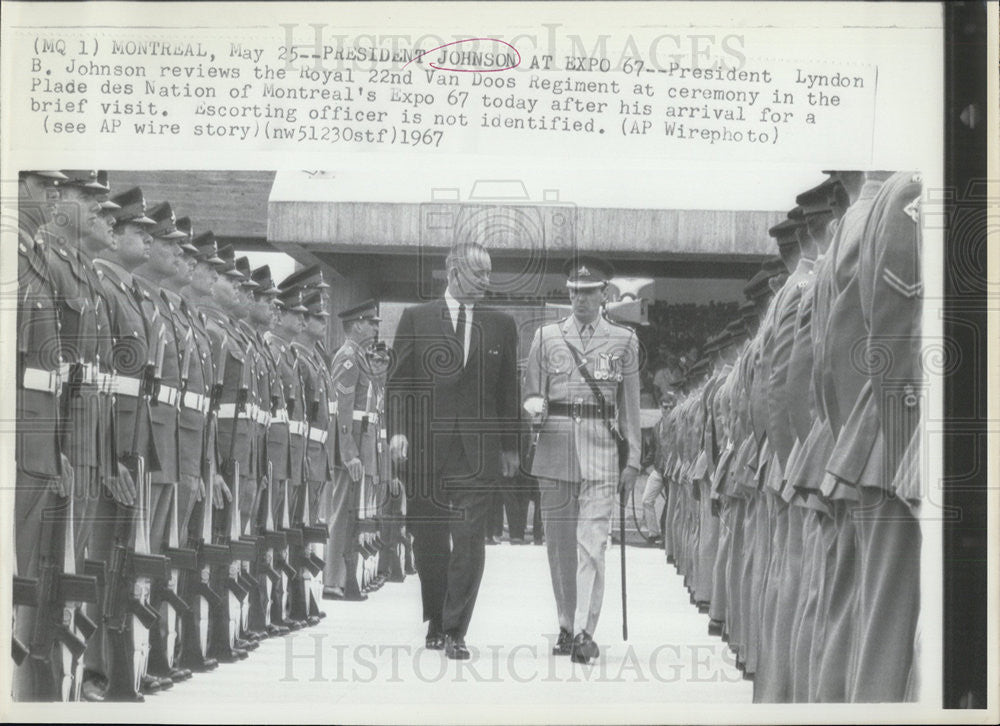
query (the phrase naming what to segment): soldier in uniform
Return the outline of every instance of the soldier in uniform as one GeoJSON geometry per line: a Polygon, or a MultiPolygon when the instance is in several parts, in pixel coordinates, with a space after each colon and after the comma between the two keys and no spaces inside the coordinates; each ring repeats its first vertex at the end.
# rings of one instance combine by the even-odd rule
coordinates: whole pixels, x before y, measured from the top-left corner
{"type": "Polygon", "coordinates": [[[329,568],[325,596],[335,599],[363,600],[367,598],[356,574],[359,559],[366,556],[361,548],[360,514],[365,502],[365,490],[379,480],[377,445],[381,438],[381,424],[384,417],[384,398],[376,389],[376,378],[366,353],[376,339],[380,320],[377,303],[373,300],[367,300],[337,314],[345,330],[345,342],[333,357],[331,371],[336,398],[337,424],[337,458],[334,472],[332,537],[327,553],[329,568]],[[330,562],[340,553],[340,561],[330,562]]]}
{"type": "Polygon", "coordinates": [[[288,412],[281,372],[282,354],[280,347],[274,345],[270,334],[277,324],[280,313],[276,301],[280,291],[274,283],[269,266],[265,265],[251,271],[251,279],[258,285],[252,290],[254,302],[250,307],[249,320],[256,328],[261,347],[260,387],[262,407],[267,406],[268,422],[260,448],[261,481],[252,512],[253,534],[264,535],[268,543],[266,547],[267,564],[276,573],[265,573],[273,583],[269,589],[266,582],[259,582],[260,596],[267,606],[262,622],[269,635],[283,635],[290,631],[285,618],[286,581],[296,574],[287,561],[287,534],[278,528],[286,524],[277,508],[277,501],[283,501],[284,490],[290,469],[289,453],[290,448],[288,412]],[[280,608],[272,603],[281,603],[280,608]]]}
{"type": "MultiPolygon", "coordinates": [[[[875,422],[875,443],[856,481],[860,504],[855,514],[857,556],[856,605],[857,618],[852,671],[849,675],[849,699],[854,702],[897,701],[912,699],[911,668],[914,662],[914,636],[919,608],[921,533],[915,513],[922,492],[910,459],[916,452],[922,390],[920,315],[922,302],[920,202],[923,186],[919,175],[903,171],[888,178],[875,197],[861,240],[858,265],[858,290],[867,331],[868,362],[884,356],[888,364],[867,370],[869,395],[861,394],[855,408],[863,405],[875,422]]],[[[850,452],[865,427],[848,424],[843,434],[850,452]]]]}
{"type": "MultiPolygon", "coordinates": [[[[187,288],[189,305],[205,314],[207,330],[212,342],[215,397],[213,402],[215,445],[206,452],[213,459],[205,466],[213,486],[213,503],[212,544],[231,547],[238,542],[242,529],[239,516],[239,487],[250,468],[251,432],[248,407],[252,373],[246,341],[232,313],[242,314],[242,301],[231,280],[242,276],[235,272],[235,265],[222,259],[213,233],[207,230],[192,241],[199,251],[191,282],[187,288]]],[[[219,662],[233,662],[247,657],[251,642],[238,637],[246,591],[240,580],[240,567],[235,559],[227,565],[218,564],[211,573],[211,589],[221,596],[211,615],[209,656],[219,662]]]]}
{"type": "Polygon", "coordinates": [[[326,516],[328,511],[329,485],[332,479],[327,450],[329,431],[329,402],[328,375],[325,363],[317,357],[315,343],[318,335],[325,336],[329,314],[326,310],[324,296],[329,287],[319,266],[312,266],[297,272],[282,284],[293,284],[301,291],[304,323],[292,343],[297,359],[302,384],[304,412],[307,429],[304,455],[303,484],[299,491],[300,497],[294,504],[295,517],[303,523],[306,535],[313,532],[311,528],[320,527],[325,531],[321,541],[306,541],[306,558],[311,562],[308,603],[310,617],[325,617],[325,613],[318,606],[322,597],[324,560],[317,553],[319,545],[325,546],[328,536],[326,516]]]}
{"type": "Polygon", "coordinates": [[[193,230],[189,217],[171,221],[173,216],[169,204],[164,203],[150,210],[150,216],[161,220],[162,229],[152,234],[176,239],[183,254],[174,257],[176,272],[172,277],[161,279],[161,293],[177,318],[176,326],[185,332],[180,364],[180,385],[178,423],[178,450],[184,454],[179,457],[177,501],[177,525],[178,545],[198,551],[197,569],[183,573],[178,592],[190,610],[182,616],[181,640],[176,661],[184,669],[202,672],[217,667],[217,661],[207,657],[207,629],[211,604],[218,595],[209,589],[210,568],[204,560],[203,545],[211,543],[212,500],[209,495],[210,473],[207,457],[214,454],[215,436],[208,420],[214,375],[211,340],[205,314],[193,304],[191,286],[197,269],[204,280],[206,273],[213,282],[217,271],[211,264],[198,260],[198,249],[193,243],[193,230]],[[170,226],[182,235],[174,236],[170,226]]]}
{"type": "Polygon", "coordinates": [[[190,477],[183,480],[189,490],[181,494],[179,431],[184,380],[189,373],[194,344],[190,321],[164,290],[164,284],[176,276],[178,260],[184,253],[178,242],[186,236],[173,226],[173,211],[166,202],[150,208],[148,217],[156,222],[149,231],[152,240],[148,259],[135,270],[134,277],[142,297],[141,303],[156,347],[157,384],[151,407],[153,425],[152,432],[159,468],[153,471],[149,517],[150,546],[153,553],[172,554],[173,566],[168,581],[155,583],[152,600],[153,607],[160,613],[160,620],[151,633],[149,665],[150,674],[162,680],[187,680],[192,671],[174,666],[176,647],[179,641],[180,613],[188,611],[188,606],[177,594],[180,577],[178,565],[196,569],[193,551],[186,549],[186,532],[181,536],[180,499],[190,500],[194,493],[190,489],[195,484],[190,477]]]}
{"type": "MultiPolygon", "coordinates": [[[[73,471],[61,438],[60,381],[60,327],[56,299],[59,290],[47,271],[45,248],[35,244],[40,228],[51,220],[51,210],[59,193],[55,183],[69,181],[69,177],[59,171],[26,171],[19,174],[17,356],[15,532],[16,574],[28,581],[38,581],[42,563],[44,521],[53,522],[57,532],[48,539],[60,538],[63,550],[73,559],[72,515],[70,507],[73,490],[73,471]]],[[[40,653],[37,647],[30,653],[36,617],[44,617],[37,602],[18,602],[16,586],[13,652],[20,666],[13,674],[13,696],[15,700],[32,700],[56,697],[36,677],[35,669],[51,670],[46,660],[53,658],[52,652],[40,653]]]]}
{"type": "MultiPolygon", "coordinates": [[[[150,345],[151,330],[141,303],[141,293],[132,274],[149,258],[151,239],[149,232],[155,222],[146,216],[140,191],[116,198],[117,209],[107,214],[113,226],[114,244],[100,253],[95,265],[108,305],[114,358],[116,405],[115,427],[118,452],[142,455],[149,469],[159,467],[159,461],[152,436],[152,424],[149,403],[144,395],[145,379],[156,354],[150,345]]],[[[133,506],[144,498],[140,496],[129,496],[118,504],[103,498],[99,501],[97,513],[101,526],[96,529],[91,543],[90,558],[99,562],[110,561],[112,548],[117,539],[128,536],[120,529],[137,517],[145,517],[147,512],[133,512],[133,506]]],[[[103,700],[107,693],[112,658],[124,658],[126,654],[111,652],[101,614],[99,636],[87,654],[88,681],[84,688],[87,700],[103,700]]],[[[173,685],[150,681],[143,685],[146,692],[173,685]]],[[[135,482],[138,488],[144,487],[144,482],[135,482]]]]}
{"type": "MultiPolygon", "coordinates": [[[[64,544],[73,554],[75,571],[82,573],[104,487],[120,502],[128,502],[135,491],[128,475],[120,476],[111,425],[113,420],[111,389],[113,357],[107,306],[101,284],[93,265],[93,256],[113,245],[110,226],[103,213],[101,201],[110,190],[97,171],[63,171],[66,179],[53,182],[58,194],[51,216],[36,234],[36,250],[41,250],[46,274],[52,285],[59,324],[58,349],[47,354],[59,362],[61,373],[61,450],[65,452],[73,475],[72,536],[64,544]]],[[[56,682],[62,677],[64,685],[71,674],[62,672],[62,662],[46,662],[46,654],[37,653],[32,662],[47,668],[54,666],[56,682]]],[[[51,689],[50,671],[43,674],[36,670],[36,686],[51,689]]],[[[73,677],[70,698],[80,693],[82,679],[73,677]]],[[[37,698],[59,698],[56,692],[36,693],[37,698]]],[[[90,639],[92,649],[98,641],[90,639]]]]}
{"type": "Polygon", "coordinates": [[[628,498],[639,471],[641,444],[639,416],[638,341],[632,329],[610,322],[600,314],[612,268],[597,258],[578,257],[571,259],[565,270],[574,315],[539,329],[534,336],[525,370],[524,408],[541,426],[531,474],[539,478],[548,553],[560,631],[554,651],[570,655],[574,662],[588,663],[600,653],[593,636],[599,619],[604,593],[604,562],[616,492],[628,498]],[[621,462],[614,430],[629,445],[627,459],[621,462]]]}
{"type": "MultiPolygon", "coordinates": [[[[299,536],[301,520],[295,515],[302,511],[295,506],[302,501],[302,490],[309,429],[308,416],[311,401],[306,398],[298,349],[292,345],[305,328],[305,308],[302,304],[302,292],[294,282],[294,272],[290,282],[288,277],[278,285],[280,292],[277,298],[278,320],[266,339],[276,362],[288,418],[289,450],[287,477],[271,496],[275,520],[279,525],[296,530],[295,541],[289,540],[289,557],[299,565],[305,545],[299,536]]],[[[275,601],[271,618],[291,628],[302,628],[309,620],[304,566],[298,566],[296,575],[290,579],[286,602],[275,601]]]]}

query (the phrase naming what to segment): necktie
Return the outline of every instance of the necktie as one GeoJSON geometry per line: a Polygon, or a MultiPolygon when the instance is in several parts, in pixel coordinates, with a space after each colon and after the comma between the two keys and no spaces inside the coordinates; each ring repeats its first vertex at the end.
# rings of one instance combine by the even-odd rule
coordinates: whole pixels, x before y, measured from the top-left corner
{"type": "Polygon", "coordinates": [[[456,324],[456,334],[463,353],[463,364],[464,366],[466,353],[465,348],[466,309],[466,305],[460,303],[456,324]]]}
{"type": "Polygon", "coordinates": [[[593,331],[592,324],[586,324],[581,332],[581,338],[585,345],[589,342],[593,331]]]}

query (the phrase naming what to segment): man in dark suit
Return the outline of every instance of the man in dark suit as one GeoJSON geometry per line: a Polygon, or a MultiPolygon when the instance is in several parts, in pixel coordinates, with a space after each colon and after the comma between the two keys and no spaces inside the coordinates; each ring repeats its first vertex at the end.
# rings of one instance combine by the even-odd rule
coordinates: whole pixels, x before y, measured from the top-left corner
{"type": "Polygon", "coordinates": [[[391,453],[394,460],[407,462],[407,515],[422,592],[424,620],[429,623],[426,641],[427,648],[445,650],[449,658],[464,659],[471,657],[464,643],[485,565],[485,533],[492,494],[502,478],[514,477],[519,467],[517,450],[519,419],[516,358],[517,339],[515,322],[509,315],[478,306],[489,284],[491,261],[489,253],[479,243],[456,244],[446,259],[447,289],[443,298],[408,308],[401,317],[394,344],[397,357],[389,382],[391,453]]]}

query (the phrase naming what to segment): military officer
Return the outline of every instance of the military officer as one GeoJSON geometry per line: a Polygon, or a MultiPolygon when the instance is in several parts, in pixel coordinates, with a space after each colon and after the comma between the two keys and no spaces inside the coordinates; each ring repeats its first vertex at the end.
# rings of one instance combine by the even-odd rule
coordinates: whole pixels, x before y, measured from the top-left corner
{"type": "Polygon", "coordinates": [[[337,455],[334,473],[332,537],[328,551],[327,561],[336,560],[339,553],[341,561],[331,563],[325,596],[335,599],[363,600],[368,597],[362,590],[364,584],[356,574],[367,555],[361,547],[367,525],[360,521],[365,501],[365,492],[379,480],[379,455],[378,446],[384,413],[384,397],[377,387],[376,375],[371,368],[367,352],[376,339],[380,320],[377,303],[369,299],[337,314],[344,328],[345,341],[334,357],[331,365],[337,412],[337,455]]]}
{"type": "Polygon", "coordinates": [[[602,260],[583,256],[570,259],[565,271],[574,315],[539,329],[534,336],[525,370],[524,409],[541,427],[531,473],[539,478],[548,553],[560,633],[554,651],[570,655],[574,662],[588,663],[600,653],[594,638],[604,595],[604,561],[616,491],[627,498],[638,476],[641,447],[639,415],[638,340],[632,329],[609,322],[601,313],[612,268],[602,260]],[[628,443],[628,453],[622,461],[616,438],[628,443]]]}

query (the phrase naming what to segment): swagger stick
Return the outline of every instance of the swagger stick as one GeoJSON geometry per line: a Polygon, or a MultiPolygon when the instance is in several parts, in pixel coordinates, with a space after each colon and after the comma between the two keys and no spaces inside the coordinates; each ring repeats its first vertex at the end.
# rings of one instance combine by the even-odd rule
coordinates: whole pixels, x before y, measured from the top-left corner
{"type": "Polygon", "coordinates": [[[624,642],[628,640],[627,606],[626,555],[625,530],[625,504],[626,492],[624,488],[619,495],[619,512],[620,516],[619,523],[621,570],[622,619],[622,634],[624,642]]]}

